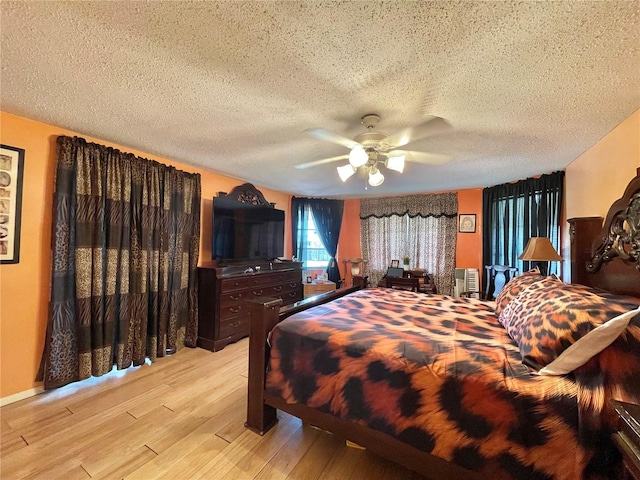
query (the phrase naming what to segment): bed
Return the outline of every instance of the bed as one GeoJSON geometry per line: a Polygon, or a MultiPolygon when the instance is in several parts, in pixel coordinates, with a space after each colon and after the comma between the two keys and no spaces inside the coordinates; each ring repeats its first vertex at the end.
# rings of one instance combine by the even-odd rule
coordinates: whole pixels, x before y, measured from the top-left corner
{"type": "Polygon", "coordinates": [[[247,427],[263,435],[277,422],[277,408],[434,479],[615,478],[618,455],[610,439],[614,419],[607,402],[611,399],[640,403],[640,172],[614,204],[594,242],[594,256],[581,267],[595,280],[569,285],[535,271],[525,272],[507,284],[495,302],[378,288],[361,290],[351,287],[282,309],[279,300],[256,301],[251,307],[247,427]]]}

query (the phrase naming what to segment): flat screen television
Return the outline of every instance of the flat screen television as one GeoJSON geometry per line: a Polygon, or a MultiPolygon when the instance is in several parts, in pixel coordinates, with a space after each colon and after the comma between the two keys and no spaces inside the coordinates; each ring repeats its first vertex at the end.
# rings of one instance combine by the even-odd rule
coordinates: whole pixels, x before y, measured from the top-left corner
{"type": "Polygon", "coordinates": [[[224,261],[272,260],[284,255],[284,234],[285,212],[274,208],[244,203],[222,197],[217,197],[213,199],[212,246],[212,260],[224,261]]]}

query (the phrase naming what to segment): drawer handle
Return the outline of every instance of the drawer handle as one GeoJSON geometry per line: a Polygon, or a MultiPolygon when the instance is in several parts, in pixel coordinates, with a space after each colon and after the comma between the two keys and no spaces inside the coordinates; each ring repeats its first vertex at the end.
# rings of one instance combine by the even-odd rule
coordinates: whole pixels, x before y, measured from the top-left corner
{"type": "Polygon", "coordinates": [[[254,290],[253,293],[254,296],[261,296],[263,292],[262,290],[254,290]]]}
{"type": "Polygon", "coordinates": [[[297,286],[297,282],[293,282],[288,284],[290,288],[295,288],[297,286]]]}
{"type": "Polygon", "coordinates": [[[240,312],[242,307],[240,306],[236,307],[230,307],[230,309],[229,309],[232,313],[236,313],[240,312]]]}
{"type": "Polygon", "coordinates": [[[280,292],[282,290],[282,286],[281,285],[273,287],[276,292],[280,292]]]}
{"type": "Polygon", "coordinates": [[[290,292],[289,295],[290,298],[293,298],[297,296],[297,292],[290,292]]]}
{"type": "Polygon", "coordinates": [[[229,298],[232,300],[236,301],[241,299],[241,294],[235,296],[234,295],[230,295],[229,298]]]}
{"type": "Polygon", "coordinates": [[[240,321],[236,321],[238,322],[231,323],[228,325],[232,328],[236,328],[240,326],[241,322],[240,321]]]}

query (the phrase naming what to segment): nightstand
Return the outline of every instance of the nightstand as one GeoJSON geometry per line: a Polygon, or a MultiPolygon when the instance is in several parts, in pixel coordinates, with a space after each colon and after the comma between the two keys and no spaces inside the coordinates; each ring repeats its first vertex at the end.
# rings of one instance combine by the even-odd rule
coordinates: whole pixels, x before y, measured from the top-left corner
{"type": "Polygon", "coordinates": [[[623,479],[628,480],[640,480],[640,405],[631,404],[623,402],[612,400],[611,405],[617,414],[619,419],[617,431],[612,436],[614,443],[622,455],[623,461],[623,479]]]}
{"type": "Polygon", "coordinates": [[[368,287],[368,276],[353,276],[352,279],[352,285],[354,286],[358,286],[363,289],[368,287]]]}
{"type": "Polygon", "coordinates": [[[319,282],[315,282],[309,283],[304,283],[304,298],[307,298],[311,296],[317,295],[328,292],[334,291],[336,288],[336,284],[331,281],[319,282]]]}

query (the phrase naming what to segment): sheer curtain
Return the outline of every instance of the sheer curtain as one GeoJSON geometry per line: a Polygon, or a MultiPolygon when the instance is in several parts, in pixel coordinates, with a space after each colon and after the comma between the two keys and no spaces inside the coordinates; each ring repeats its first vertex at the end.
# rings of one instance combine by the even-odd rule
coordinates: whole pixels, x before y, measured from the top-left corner
{"type": "MultiPolygon", "coordinates": [[[[531,237],[548,237],[556,251],[560,252],[560,226],[564,181],[564,172],[560,171],[537,178],[530,178],[513,183],[494,186],[483,190],[483,261],[485,265],[497,264],[517,267],[520,273],[531,268],[531,264],[517,259],[531,237]]],[[[558,272],[560,265],[556,262],[552,262],[549,274],[558,272]]],[[[484,285],[487,282],[485,270],[484,285]]]]}
{"type": "Polygon", "coordinates": [[[50,308],[43,358],[42,374],[46,388],[54,388],[79,380],[109,372],[114,364],[120,369],[144,363],[146,358],[153,360],[186,346],[195,347],[197,338],[197,267],[200,231],[200,175],[192,174],[107,147],[90,143],[81,138],[60,136],[57,140],[57,166],[53,207],[52,272],[50,308]]]}
{"type": "Polygon", "coordinates": [[[457,228],[456,223],[458,208],[457,193],[420,195],[362,200],[360,213],[361,223],[361,241],[364,258],[368,260],[367,269],[372,285],[376,285],[383,275],[393,259],[401,260],[408,255],[411,269],[419,268],[424,269],[433,276],[438,292],[449,295],[453,293],[457,228]]]}

